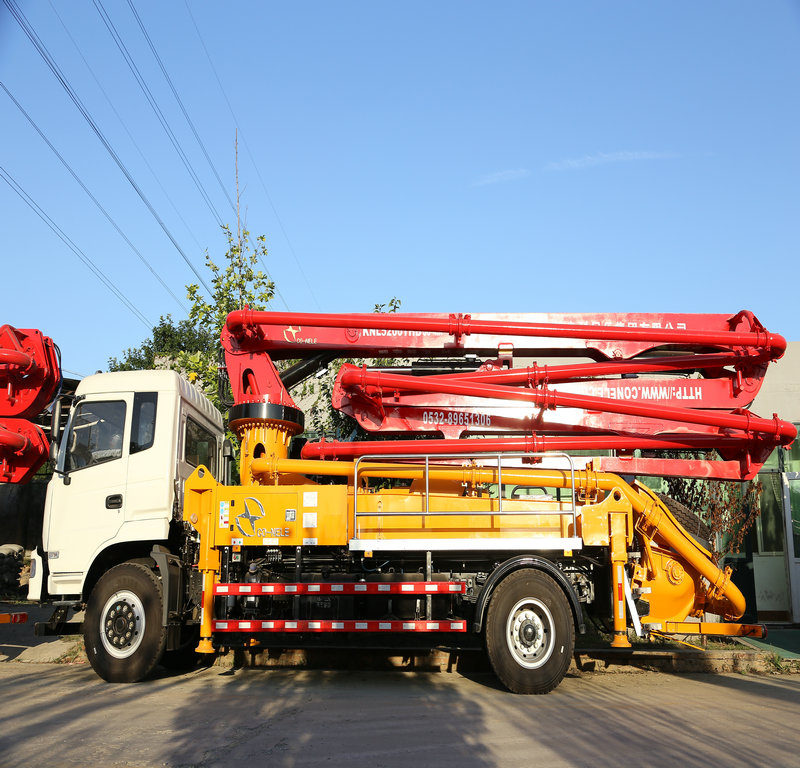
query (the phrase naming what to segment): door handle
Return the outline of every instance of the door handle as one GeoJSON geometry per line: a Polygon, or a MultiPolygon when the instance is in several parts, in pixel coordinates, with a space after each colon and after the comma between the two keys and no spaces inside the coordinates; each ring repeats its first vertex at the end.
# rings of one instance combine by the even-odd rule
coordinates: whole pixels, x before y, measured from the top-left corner
{"type": "Polygon", "coordinates": [[[123,500],[122,494],[114,494],[106,497],[105,504],[106,509],[121,509],[123,500]]]}

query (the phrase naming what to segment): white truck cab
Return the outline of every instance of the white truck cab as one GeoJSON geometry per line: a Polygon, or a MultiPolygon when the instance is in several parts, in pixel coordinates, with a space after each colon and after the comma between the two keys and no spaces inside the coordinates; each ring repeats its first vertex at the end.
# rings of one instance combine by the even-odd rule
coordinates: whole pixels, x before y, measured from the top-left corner
{"type": "Polygon", "coordinates": [[[96,374],[81,381],[58,450],[55,472],[48,486],[42,536],[42,552],[35,553],[28,599],[41,600],[47,595],[54,599],[84,601],[101,574],[121,561],[148,556],[154,544],[168,545],[173,527],[181,524],[183,484],[194,469],[202,463],[217,477],[222,466],[223,424],[220,413],[207,398],[173,371],[137,371],[96,374]]]}

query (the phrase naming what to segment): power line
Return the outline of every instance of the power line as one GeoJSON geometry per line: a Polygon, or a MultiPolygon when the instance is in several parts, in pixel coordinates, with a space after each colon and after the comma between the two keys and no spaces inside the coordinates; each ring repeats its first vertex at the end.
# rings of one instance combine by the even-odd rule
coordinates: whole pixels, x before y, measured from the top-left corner
{"type": "MultiPolygon", "coordinates": [[[[154,111],[195,183],[221,226],[222,221],[203,185],[175,136],[150,90],[107,12],[102,4],[102,0],[93,0],[103,20],[154,111]]],[[[236,206],[222,180],[219,173],[206,148],[204,143],[181,98],[143,22],[131,0],[127,0],[129,7],[179,107],[234,214],[238,215],[236,206]]],[[[275,284],[259,253],[258,259],[268,278],[273,284],[273,290],[280,298],[288,310],[288,305],[275,284]]],[[[247,240],[255,252],[255,245],[248,235],[247,240]]]]}
{"type": "Polygon", "coordinates": [[[217,224],[221,226],[223,222],[208,194],[159,106],[116,28],[100,0],[94,0],[94,4],[113,39],[162,127],[203,199],[216,220],[217,224]]]}
{"type": "Polygon", "coordinates": [[[49,0],[50,6],[93,79],[111,109],[143,162],[150,172],[174,212],[184,226],[199,249],[203,248],[195,236],[193,229],[185,220],[158,176],[116,108],[114,104],[75,40],[52,1],[49,0]]]}
{"type": "Polygon", "coordinates": [[[204,52],[239,133],[241,134],[244,145],[252,163],[263,190],[293,257],[299,272],[307,286],[308,292],[318,309],[321,308],[315,296],[310,282],[307,277],[298,258],[273,201],[271,197],[245,137],[241,130],[237,118],[216,70],[198,26],[188,4],[188,0],[184,0],[186,8],[204,52]]]}
{"type": "Polygon", "coordinates": [[[169,287],[158,273],[124,233],[108,212],[87,187],[72,168],[45,135],[36,123],[8,89],[4,83],[0,82],[0,86],[17,107],[64,166],[109,222],[152,274],[185,312],[189,312],[187,308],[169,287]]]}
{"type": "MultiPolygon", "coordinates": [[[[188,124],[219,185],[231,208],[232,212],[238,216],[237,209],[214,164],[169,74],[132,1],[128,0],[128,4],[150,49],[164,76],[182,113],[188,124]]],[[[273,284],[273,291],[280,299],[288,310],[288,305],[273,280],[260,254],[257,255],[258,259],[267,277],[273,284]]],[[[255,245],[248,235],[247,240],[255,252],[255,245]]],[[[101,0],[95,0],[96,4],[101,0]]]]}
{"type": "MultiPolygon", "coordinates": [[[[222,189],[231,206],[232,210],[236,214],[238,220],[238,211],[229,195],[204,147],[204,146],[198,135],[190,118],[184,107],[182,102],[175,89],[170,78],[165,69],[142,23],[137,14],[133,5],[132,0],[128,0],[131,9],[136,16],[142,30],[153,52],[161,67],[164,74],[172,89],[176,99],[180,106],[201,147],[222,189]]],[[[229,109],[234,118],[235,123],[236,119],[226,95],[214,67],[199,31],[187,5],[187,9],[194,25],[202,46],[217,80],[219,86],[228,104],[229,109]]],[[[289,307],[288,304],[271,276],[269,271],[260,254],[258,254],[258,259],[267,277],[273,284],[273,291],[278,297],[288,311],[289,307]]],[[[251,248],[256,251],[255,245],[248,236],[247,240],[250,244],[251,248]]],[[[240,130],[237,122],[237,131],[240,130]]],[[[273,205],[273,210],[278,218],[275,210],[273,205]]],[[[289,244],[291,249],[291,242],[289,244]]]]}
{"type": "Polygon", "coordinates": [[[4,168],[0,165],[0,175],[3,179],[21,198],[79,258],[95,275],[145,326],[148,330],[152,330],[153,325],[139,310],[117,287],[93,261],[80,249],[28,194],[4,168]]]}
{"type": "Polygon", "coordinates": [[[66,369],[62,367],[61,369],[62,373],[66,373],[76,377],[80,379],[85,378],[86,378],[86,375],[73,371],[66,369]]]}
{"type": "Polygon", "coordinates": [[[186,263],[206,290],[209,296],[213,296],[213,292],[189,259],[141,189],[93,119],[49,53],[44,45],[30,25],[27,19],[13,0],[3,0],[6,6],[64,89],[126,178],[186,263]]]}
{"type": "Polygon", "coordinates": [[[236,213],[236,207],[225,186],[202,140],[181,99],[175,86],[162,61],[132,1],[128,0],[128,4],[149,47],[161,70],[201,150],[233,212],[236,213]]]}
{"type": "MultiPolygon", "coordinates": [[[[218,183],[231,208],[232,212],[238,216],[237,208],[227,189],[196,128],[148,32],[132,1],[128,0],[129,7],[155,59],[159,66],[166,81],[169,86],[178,105],[218,183]]],[[[288,305],[273,280],[259,253],[257,257],[267,277],[273,284],[273,292],[280,298],[288,311],[288,305]]],[[[248,234],[247,241],[255,253],[256,247],[248,234]]]]}

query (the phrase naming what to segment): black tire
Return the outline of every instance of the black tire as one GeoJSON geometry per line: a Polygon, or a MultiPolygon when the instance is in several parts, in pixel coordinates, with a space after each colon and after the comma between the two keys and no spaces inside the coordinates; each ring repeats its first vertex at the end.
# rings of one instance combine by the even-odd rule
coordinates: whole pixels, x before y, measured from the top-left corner
{"type": "Polygon", "coordinates": [[[711,529],[701,518],[690,509],[680,502],[669,496],[659,493],[654,492],[659,499],[667,508],[671,513],[675,519],[692,537],[706,549],[710,550],[711,529]]]}
{"type": "Polygon", "coordinates": [[[575,628],[571,610],[564,592],[552,578],[540,571],[532,569],[522,569],[512,573],[499,584],[490,600],[486,620],[486,642],[490,662],[498,678],[511,692],[523,694],[545,694],[555,688],[566,674],[574,651],[575,628]]]}
{"type": "Polygon", "coordinates": [[[102,576],[91,593],[86,610],[84,624],[84,638],[86,651],[90,664],[99,676],[109,682],[131,683],[140,681],[150,674],[163,655],[167,633],[163,625],[161,584],[154,572],[144,565],[136,563],[124,563],[111,569],[102,576]]]}

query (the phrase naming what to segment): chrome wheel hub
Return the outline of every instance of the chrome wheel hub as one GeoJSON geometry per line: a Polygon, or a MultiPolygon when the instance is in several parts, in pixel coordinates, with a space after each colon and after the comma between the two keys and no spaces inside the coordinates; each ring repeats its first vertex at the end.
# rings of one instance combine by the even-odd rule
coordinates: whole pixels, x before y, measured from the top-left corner
{"type": "Polygon", "coordinates": [[[100,630],[101,640],[105,650],[111,655],[117,658],[126,658],[133,654],[142,642],[145,626],[144,609],[140,599],[136,594],[127,590],[117,592],[111,596],[104,606],[101,613],[102,619],[100,630]]]}
{"type": "Polygon", "coordinates": [[[506,624],[506,641],[511,654],[520,665],[527,668],[535,668],[545,663],[552,653],[554,640],[553,621],[550,611],[540,600],[533,598],[524,598],[516,603],[510,612],[506,624]]]}

